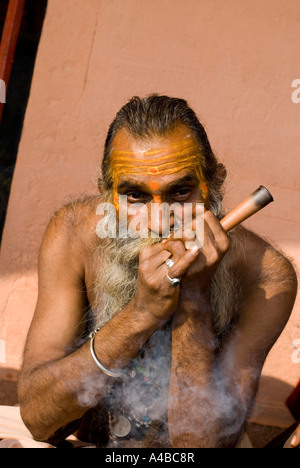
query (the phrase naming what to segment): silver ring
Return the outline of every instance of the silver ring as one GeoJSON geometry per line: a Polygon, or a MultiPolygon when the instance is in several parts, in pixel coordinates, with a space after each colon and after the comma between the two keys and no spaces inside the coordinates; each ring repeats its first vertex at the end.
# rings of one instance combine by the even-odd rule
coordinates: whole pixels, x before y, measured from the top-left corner
{"type": "Polygon", "coordinates": [[[169,281],[173,287],[177,287],[180,284],[181,280],[180,278],[170,278],[168,274],[166,276],[169,281]]]}
{"type": "Polygon", "coordinates": [[[168,266],[169,270],[175,263],[172,259],[168,259],[166,262],[166,265],[168,266]]]}
{"type": "MultiPolygon", "coordinates": [[[[177,287],[180,283],[180,278],[170,278],[170,277],[167,273],[167,278],[173,287],[177,287]]],[[[174,260],[170,259],[169,258],[166,262],[166,264],[169,269],[175,264],[174,260]]]]}

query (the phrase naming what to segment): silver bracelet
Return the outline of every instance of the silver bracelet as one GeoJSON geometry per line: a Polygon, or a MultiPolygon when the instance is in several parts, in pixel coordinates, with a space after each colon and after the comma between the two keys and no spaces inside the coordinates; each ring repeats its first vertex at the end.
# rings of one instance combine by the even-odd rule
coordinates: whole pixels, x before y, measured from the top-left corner
{"type": "Polygon", "coordinates": [[[107,375],[114,378],[118,378],[122,376],[123,374],[120,372],[116,372],[108,370],[101,364],[96,355],[94,351],[94,340],[96,335],[99,330],[99,329],[96,330],[90,333],[89,337],[90,339],[90,351],[92,356],[95,363],[102,372],[107,375]]]}

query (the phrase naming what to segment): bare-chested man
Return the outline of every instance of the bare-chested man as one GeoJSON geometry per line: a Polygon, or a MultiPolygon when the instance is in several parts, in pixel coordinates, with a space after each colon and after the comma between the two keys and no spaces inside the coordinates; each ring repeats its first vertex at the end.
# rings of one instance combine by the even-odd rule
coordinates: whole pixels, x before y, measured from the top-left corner
{"type": "MultiPolygon", "coordinates": [[[[236,447],[239,441],[252,407],[262,367],[269,351],[281,333],[293,309],[297,287],[295,271],[289,261],[261,238],[240,227],[226,235],[219,221],[222,217],[222,189],[227,170],[215,158],[204,130],[194,113],[183,100],[153,95],[144,99],[134,98],[121,109],[109,130],[99,182],[100,196],[68,204],[51,219],[42,244],[39,262],[39,292],[36,310],[27,341],[19,387],[22,417],[35,439],[55,442],[79,428],[78,437],[98,443],[98,447],[236,447]],[[166,219],[160,215],[150,217],[152,203],[205,204],[203,247],[187,248],[187,235],[164,237],[166,219]],[[113,204],[119,217],[127,210],[128,224],[135,220],[137,203],[146,205],[149,215],[148,231],[161,237],[154,239],[112,237],[99,239],[99,220],[111,227],[109,215],[100,215],[98,207],[103,201],[113,204]],[[120,194],[128,198],[125,208],[119,205],[120,194]],[[99,328],[92,341],[88,334],[99,328]],[[181,283],[171,284],[176,277],[181,283]],[[165,264],[171,258],[175,264],[165,264]]],[[[173,213],[167,221],[174,227],[173,213]]]]}

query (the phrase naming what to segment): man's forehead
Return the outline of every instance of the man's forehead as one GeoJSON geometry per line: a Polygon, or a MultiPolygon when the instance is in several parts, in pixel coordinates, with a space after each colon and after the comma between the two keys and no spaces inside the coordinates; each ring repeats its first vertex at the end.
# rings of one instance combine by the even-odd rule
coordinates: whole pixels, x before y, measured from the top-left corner
{"type": "Polygon", "coordinates": [[[205,160],[203,156],[197,140],[193,133],[186,127],[181,125],[177,127],[165,136],[144,140],[139,140],[133,137],[124,130],[120,130],[115,137],[112,146],[110,157],[110,167],[113,184],[113,188],[114,196],[116,196],[119,184],[119,182],[131,176],[145,177],[149,182],[153,184],[153,190],[158,189],[158,177],[172,177],[177,178],[177,174],[187,173],[191,173],[195,174],[199,182],[204,183],[203,170],[205,166],[205,160]]]}
{"type": "Polygon", "coordinates": [[[154,159],[163,155],[182,153],[182,151],[197,150],[199,151],[199,145],[197,140],[193,133],[186,127],[182,125],[178,125],[174,130],[163,136],[155,136],[145,139],[140,139],[132,136],[124,129],[119,130],[115,136],[112,144],[111,153],[112,160],[116,157],[124,158],[128,157],[140,159],[141,158],[154,159]]]}

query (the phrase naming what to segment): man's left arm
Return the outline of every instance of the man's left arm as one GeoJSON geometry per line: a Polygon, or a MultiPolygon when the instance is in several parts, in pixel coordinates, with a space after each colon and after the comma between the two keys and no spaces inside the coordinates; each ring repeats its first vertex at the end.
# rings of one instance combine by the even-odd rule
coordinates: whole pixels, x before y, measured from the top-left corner
{"type": "MultiPolygon", "coordinates": [[[[252,409],[264,363],[271,349],[278,339],[289,319],[294,306],[297,293],[297,278],[294,268],[288,260],[273,248],[251,234],[253,243],[251,248],[256,250],[256,255],[252,252],[245,265],[252,272],[243,286],[243,299],[239,316],[233,333],[228,336],[218,363],[226,394],[231,394],[235,401],[237,429],[240,425],[240,430],[236,436],[240,434],[252,409]]],[[[231,437],[234,441],[234,431],[231,437]]]]}
{"type": "Polygon", "coordinates": [[[297,280],[293,267],[286,259],[256,236],[249,234],[248,251],[245,257],[245,264],[240,266],[244,270],[243,300],[237,322],[225,340],[218,354],[213,329],[209,302],[202,296],[195,301],[183,300],[176,313],[173,324],[173,333],[172,368],[169,397],[169,430],[172,447],[236,447],[254,402],[262,367],[268,353],[278,338],[290,316],[295,300],[297,288],[297,280]]]}

